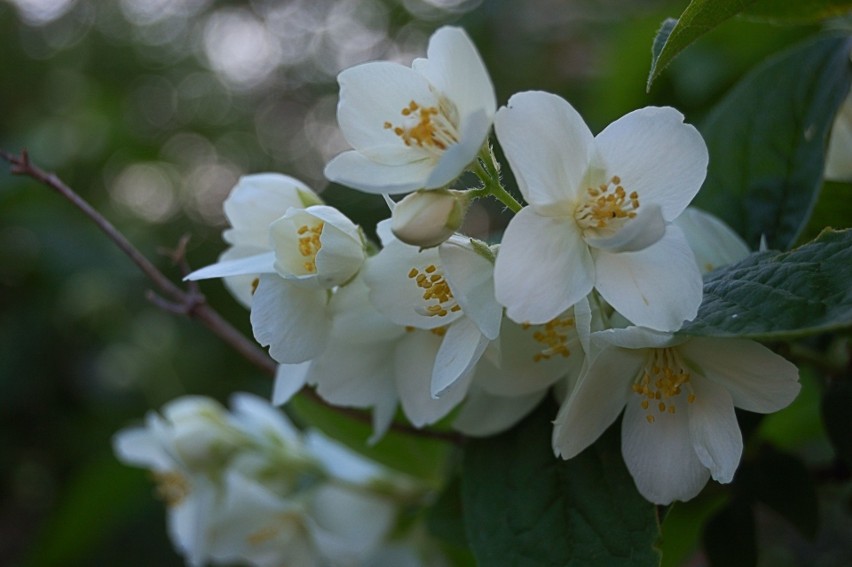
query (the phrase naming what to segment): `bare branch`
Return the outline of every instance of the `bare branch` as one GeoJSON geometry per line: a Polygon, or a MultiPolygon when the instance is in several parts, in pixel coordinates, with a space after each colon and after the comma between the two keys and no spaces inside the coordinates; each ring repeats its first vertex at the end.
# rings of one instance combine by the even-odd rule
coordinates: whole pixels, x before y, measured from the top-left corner
{"type": "MultiPolygon", "coordinates": [[[[189,282],[186,289],[177,286],[140,252],[130,241],[93,207],[55,175],[32,164],[25,149],[18,156],[0,149],[0,157],[9,163],[11,173],[29,177],[57,192],[81,211],[128,257],[153,284],[159,293],[149,289],[145,296],[151,303],[168,312],[197,320],[244,358],[273,378],[276,374],[277,364],[260,348],[226,320],[207,303],[196,282],[189,282]]],[[[414,428],[410,425],[394,423],[391,429],[413,435],[457,443],[463,442],[463,437],[457,433],[414,428]]],[[[367,411],[330,405],[312,389],[305,387],[301,393],[345,416],[367,423],[372,421],[367,411]]],[[[185,251],[190,236],[184,234],[175,249],[164,251],[185,277],[190,271],[185,251]]]]}

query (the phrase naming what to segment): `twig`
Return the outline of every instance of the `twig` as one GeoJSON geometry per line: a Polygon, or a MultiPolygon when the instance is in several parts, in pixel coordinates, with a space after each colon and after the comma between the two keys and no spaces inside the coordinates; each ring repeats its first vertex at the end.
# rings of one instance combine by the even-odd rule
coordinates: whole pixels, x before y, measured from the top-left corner
{"type": "MultiPolygon", "coordinates": [[[[126,255],[154,285],[160,294],[150,290],[146,294],[147,299],[163,310],[197,320],[243,357],[268,375],[274,377],[278,366],[265,352],[229,323],[213,308],[209,305],[195,282],[187,283],[187,289],[179,288],[139,251],[131,242],[91,205],[68,186],[55,174],[47,172],[32,164],[25,149],[18,156],[0,149],[0,157],[9,163],[11,173],[29,177],[57,192],[81,211],[126,255]]],[[[392,429],[413,435],[460,443],[463,437],[455,433],[415,428],[409,425],[394,423],[392,429]]],[[[352,408],[342,408],[330,405],[311,389],[306,387],[302,393],[342,414],[357,420],[371,423],[369,412],[352,408]]],[[[188,235],[180,239],[176,249],[167,253],[179,267],[184,276],[190,272],[185,256],[188,235]]]]}

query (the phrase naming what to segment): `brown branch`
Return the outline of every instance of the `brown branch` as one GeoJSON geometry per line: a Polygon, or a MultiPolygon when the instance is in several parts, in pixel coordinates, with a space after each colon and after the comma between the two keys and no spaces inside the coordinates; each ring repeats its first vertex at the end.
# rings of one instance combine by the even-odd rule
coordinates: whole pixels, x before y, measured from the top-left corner
{"type": "MultiPolygon", "coordinates": [[[[160,293],[149,290],[146,294],[147,299],[163,310],[197,320],[244,358],[271,377],[276,376],[277,364],[265,352],[227,321],[207,303],[196,282],[189,282],[186,289],[177,286],[166,276],[117,229],[101,214],[53,173],[47,172],[31,163],[26,149],[16,155],[0,149],[0,157],[10,163],[10,173],[29,177],[57,192],[81,211],[128,257],[153,284],[160,293]]],[[[393,423],[392,429],[413,435],[460,443],[464,438],[453,432],[418,429],[406,424],[393,423]]],[[[345,416],[364,422],[371,423],[370,413],[363,410],[333,406],[323,399],[312,389],[305,387],[301,393],[345,416]]],[[[176,249],[167,253],[178,267],[185,276],[190,271],[185,255],[188,236],[183,236],[176,249]]]]}

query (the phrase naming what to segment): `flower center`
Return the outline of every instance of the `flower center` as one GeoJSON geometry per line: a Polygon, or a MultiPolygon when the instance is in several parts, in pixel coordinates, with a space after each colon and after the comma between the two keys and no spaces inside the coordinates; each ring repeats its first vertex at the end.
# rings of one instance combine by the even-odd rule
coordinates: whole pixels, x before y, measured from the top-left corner
{"type": "Polygon", "coordinates": [[[417,147],[437,156],[453,144],[458,143],[459,136],[457,129],[457,112],[452,103],[440,96],[438,106],[422,106],[413,100],[401,110],[403,120],[401,125],[395,125],[388,121],[384,122],[384,129],[390,129],[403,140],[406,146],[417,147]]]}
{"type": "Polygon", "coordinates": [[[190,485],[183,475],[174,471],[166,471],[164,472],[152,472],[153,479],[156,483],[156,495],[165,502],[168,507],[174,507],[181,503],[190,493],[190,485]]]}
{"type": "Polygon", "coordinates": [[[617,176],[613,176],[608,183],[600,185],[596,188],[592,187],[586,189],[586,198],[577,208],[575,212],[575,218],[582,229],[617,231],[628,220],[636,217],[636,211],[640,206],[638,193],[634,191],[628,195],[621,183],[621,179],[617,176]]]}
{"type": "Polygon", "coordinates": [[[458,312],[462,309],[457,303],[447,282],[434,264],[429,264],[422,272],[412,267],[408,274],[409,278],[414,280],[417,285],[423,290],[422,297],[427,304],[425,307],[418,308],[417,312],[423,315],[444,317],[451,312],[458,312]]]}
{"type": "Polygon", "coordinates": [[[299,237],[298,242],[299,250],[304,259],[303,267],[309,273],[316,273],[316,256],[322,245],[320,238],[325,223],[321,221],[312,226],[304,225],[300,226],[297,230],[299,237]]]}
{"type": "Polygon", "coordinates": [[[641,406],[647,412],[646,419],[649,423],[654,423],[655,419],[654,412],[676,414],[676,400],[685,389],[687,393],[687,402],[692,404],[695,400],[695,395],[690,384],[690,374],[675,350],[668,348],[664,349],[654,349],[653,353],[645,367],[632,386],[632,390],[642,399],[641,406]]]}
{"type": "MultiPolygon", "coordinates": [[[[533,356],[533,361],[538,362],[549,359],[556,356],[569,357],[570,351],[567,345],[568,337],[568,331],[574,327],[575,323],[573,317],[557,317],[546,323],[537,330],[533,332],[533,339],[543,346],[542,350],[533,356]]],[[[530,327],[530,323],[524,323],[521,328],[527,329],[530,327]]]]}

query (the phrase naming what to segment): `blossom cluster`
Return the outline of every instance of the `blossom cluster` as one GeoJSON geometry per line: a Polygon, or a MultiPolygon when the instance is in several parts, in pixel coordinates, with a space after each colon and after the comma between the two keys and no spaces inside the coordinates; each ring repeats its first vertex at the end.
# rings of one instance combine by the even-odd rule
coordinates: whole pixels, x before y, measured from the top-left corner
{"type": "Polygon", "coordinates": [[[702,298],[702,274],[750,253],[742,240],[718,219],[688,207],[702,185],[709,158],[702,136],[674,108],[647,107],[629,113],[594,135],[576,109],[558,95],[535,91],[514,94],[499,110],[491,80],[472,42],[461,28],[443,27],[431,37],[426,57],[407,65],[373,61],[341,72],[338,123],[351,148],[331,160],[324,171],[329,179],[361,191],[385,195],[392,214],[374,229],[379,242],[297,179],[272,173],[242,177],[225,202],[227,249],[218,262],[189,275],[190,280],[220,277],[249,309],[254,336],[279,364],[272,401],[280,405],[307,384],[332,405],[372,409],[374,432],[371,442],[379,442],[399,411],[417,428],[443,421],[468,436],[491,435],[513,426],[552,392],[561,405],[554,422],[552,443],[555,454],[569,460],[587,447],[622,413],[622,450],[627,466],[643,496],[660,504],[693,498],[710,478],[730,482],[744,448],[733,407],[766,413],[788,406],[799,390],[797,368],[765,347],[748,340],[680,337],[676,332],[697,314],[702,298]],[[483,242],[460,233],[469,203],[485,196],[498,199],[514,213],[499,242],[483,242]],[[518,202],[502,184],[503,169],[491,148],[492,128],[525,203],[518,202]]]}
{"type": "Polygon", "coordinates": [[[264,400],[249,394],[235,394],[230,412],[210,398],[188,396],[174,400],[163,408],[162,416],[151,411],[144,426],[127,428],[114,436],[115,452],[124,463],[150,469],[159,495],[168,506],[168,529],[174,544],[191,565],[235,563],[274,567],[287,564],[308,567],[333,566],[404,565],[413,567],[443,565],[443,559],[433,551],[428,559],[420,555],[425,535],[413,532],[391,538],[403,505],[415,503],[424,494],[414,481],[368,460],[316,432],[301,433],[279,411],[264,400]]]}

